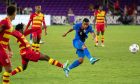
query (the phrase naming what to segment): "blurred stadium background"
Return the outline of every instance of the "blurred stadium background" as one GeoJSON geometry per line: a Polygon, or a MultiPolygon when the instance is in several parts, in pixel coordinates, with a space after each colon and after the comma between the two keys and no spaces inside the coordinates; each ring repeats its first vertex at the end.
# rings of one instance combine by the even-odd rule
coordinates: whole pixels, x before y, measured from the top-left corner
{"type": "MultiPolygon", "coordinates": [[[[30,62],[27,70],[12,77],[11,78],[11,84],[69,84],[140,84],[140,52],[133,54],[129,52],[128,48],[132,43],[136,43],[140,45],[140,25],[139,27],[140,21],[140,0],[0,0],[0,20],[6,16],[6,7],[11,4],[17,6],[17,14],[16,18],[13,22],[14,26],[15,25],[21,22],[27,24],[31,13],[35,11],[34,6],[38,5],[42,5],[42,11],[45,15],[45,19],[48,26],[48,35],[46,36],[42,35],[42,40],[46,42],[41,45],[41,52],[45,53],[58,60],[64,63],[67,59],[71,62],[78,57],[75,55],[75,50],[72,45],[72,40],[74,36],[74,32],[70,34],[65,38],[62,37],[62,34],[70,28],[76,23],[81,21],[85,17],[89,18],[92,25],[94,17],[93,14],[95,10],[97,10],[98,6],[100,5],[104,6],[104,9],[107,13],[107,19],[108,27],[105,33],[105,47],[94,47],[94,43],[90,35],[86,43],[88,47],[92,54],[101,59],[98,63],[94,65],[90,65],[87,58],[81,66],[74,69],[70,72],[69,78],[65,78],[63,70],[59,69],[54,66],[52,66],[45,62],[40,62],[36,63],[30,62]]],[[[21,59],[20,59],[18,46],[15,41],[13,37],[10,43],[13,51],[14,55],[12,59],[13,69],[21,64],[21,59]]]]}
{"type": "Polygon", "coordinates": [[[11,4],[16,6],[17,8],[17,14],[21,16],[17,16],[17,18],[15,22],[22,22],[26,24],[27,19],[29,19],[29,17],[23,15],[28,15],[33,12],[35,11],[34,8],[36,5],[41,5],[42,7],[42,11],[46,16],[47,25],[58,24],[76,23],[77,22],[81,20],[85,17],[89,18],[92,24],[94,18],[93,13],[98,9],[99,5],[102,5],[107,13],[107,18],[108,24],[122,24],[120,23],[127,24],[140,24],[140,1],[138,0],[1,0],[0,3],[0,14],[2,15],[6,13],[6,7],[11,4]],[[20,19],[24,17],[24,22],[23,19],[20,19]]]}

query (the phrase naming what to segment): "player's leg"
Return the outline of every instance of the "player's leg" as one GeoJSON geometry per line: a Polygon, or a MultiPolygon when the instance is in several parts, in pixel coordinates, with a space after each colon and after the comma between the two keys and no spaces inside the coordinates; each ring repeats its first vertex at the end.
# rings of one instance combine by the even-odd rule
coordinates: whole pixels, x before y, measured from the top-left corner
{"type": "Polygon", "coordinates": [[[80,58],[76,60],[71,64],[69,64],[71,65],[66,68],[64,68],[65,74],[67,78],[69,75],[70,70],[71,70],[77,67],[81,64],[83,63],[84,59],[85,58],[81,57],[80,58]]]}
{"type": "Polygon", "coordinates": [[[36,48],[36,52],[40,52],[40,46],[41,34],[37,36],[37,41],[36,48]]]}
{"type": "Polygon", "coordinates": [[[82,46],[82,48],[84,52],[84,53],[89,60],[91,64],[93,64],[99,60],[100,59],[97,59],[92,56],[91,55],[88,49],[84,43],[82,46]]]}
{"type": "Polygon", "coordinates": [[[98,24],[96,24],[96,42],[95,46],[98,46],[99,42],[100,29],[100,25],[98,24]]]}
{"type": "Polygon", "coordinates": [[[101,46],[104,47],[104,31],[102,31],[101,34],[101,42],[102,42],[101,46]]]}
{"type": "Polygon", "coordinates": [[[50,63],[48,64],[54,65],[58,67],[63,68],[63,64],[60,62],[52,58],[47,55],[45,55],[41,53],[40,54],[40,59],[38,60],[44,61],[48,61],[50,63]]]}
{"type": "Polygon", "coordinates": [[[16,75],[18,73],[23,71],[27,69],[28,63],[30,61],[24,58],[22,58],[22,66],[19,66],[14,69],[11,73],[11,75],[16,75]]]}
{"type": "Polygon", "coordinates": [[[4,65],[5,72],[3,74],[2,78],[3,82],[2,80],[3,83],[1,84],[9,84],[10,82],[10,74],[12,70],[12,69],[11,65],[6,65],[5,67],[4,65]]]}
{"type": "Polygon", "coordinates": [[[105,24],[102,24],[101,27],[102,27],[101,30],[101,42],[102,42],[101,46],[104,47],[104,30],[105,32],[104,28],[105,24]]]}
{"type": "Polygon", "coordinates": [[[68,68],[69,71],[74,68],[78,67],[79,65],[83,63],[84,59],[83,57],[79,57],[79,59],[75,60],[68,68]]]}
{"type": "Polygon", "coordinates": [[[33,33],[32,34],[33,41],[32,46],[32,50],[35,51],[36,51],[36,48],[37,44],[36,46],[37,42],[37,33],[35,32],[33,33]]]}
{"type": "Polygon", "coordinates": [[[41,30],[39,31],[37,31],[37,35],[36,44],[36,52],[40,52],[40,46],[41,34],[41,30]]]}
{"type": "Polygon", "coordinates": [[[10,74],[12,70],[11,63],[10,59],[5,50],[3,47],[2,48],[0,44],[0,53],[1,57],[0,60],[1,68],[3,66],[5,70],[2,76],[2,84],[9,84],[10,80],[10,74]]]}

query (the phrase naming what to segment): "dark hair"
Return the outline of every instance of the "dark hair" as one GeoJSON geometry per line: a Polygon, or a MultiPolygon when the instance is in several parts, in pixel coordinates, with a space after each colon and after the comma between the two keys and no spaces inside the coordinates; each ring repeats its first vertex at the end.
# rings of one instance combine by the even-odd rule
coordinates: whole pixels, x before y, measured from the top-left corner
{"type": "Polygon", "coordinates": [[[16,12],[16,7],[12,5],[10,6],[8,6],[7,11],[7,15],[11,16],[12,15],[16,12]]]}
{"type": "Polygon", "coordinates": [[[84,17],[83,22],[89,22],[89,19],[85,18],[84,17]]]}
{"type": "Polygon", "coordinates": [[[15,28],[17,31],[18,29],[18,31],[23,29],[24,25],[21,23],[19,24],[17,24],[15,28]]]}

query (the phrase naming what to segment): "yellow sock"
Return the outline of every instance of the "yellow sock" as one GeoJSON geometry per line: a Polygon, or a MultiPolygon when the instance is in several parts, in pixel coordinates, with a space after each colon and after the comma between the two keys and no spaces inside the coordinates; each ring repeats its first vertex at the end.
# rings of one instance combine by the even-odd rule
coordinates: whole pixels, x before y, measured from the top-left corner
{"type": "Polygon", "coordinates": [[[40,44],[36,44],[36,52],[40,52],[40,44]]]}
{"type": "Polygon", "coordinates": [[[96,35],[96,43],[98,43],[99,35],[96,35]]]}
{"type": "Polygon", "coordinates": [[[101,42],[104,43],[104,35],[102,35],[101,38],[101,42]]]}
{"type": "Polygon", "coordinates": [[[23,71],[23,68],[20,66],[19,66],[11,72],[11,75],[14,75],[18,73],[23,71]]]}
{"type": "Polygon", "coordinates": [[[51,58],[50,57],[49,62],[51,65],[55,65],[55,66],[63,68],[63,64],[58,61],[51,58]]]}
{"type": "Polygon", "coordinates": [[[32,50],[35,51],[36,45],[35,43],[32,43],[32,50]]]}
{"type": "Polygon", "coordinates": [[[8,72],[4,72],[3,74],[2,81],[3,79],[2,83],[3,82],[2,84],[9,84],[10,80],[10,73],[8,72]]]}

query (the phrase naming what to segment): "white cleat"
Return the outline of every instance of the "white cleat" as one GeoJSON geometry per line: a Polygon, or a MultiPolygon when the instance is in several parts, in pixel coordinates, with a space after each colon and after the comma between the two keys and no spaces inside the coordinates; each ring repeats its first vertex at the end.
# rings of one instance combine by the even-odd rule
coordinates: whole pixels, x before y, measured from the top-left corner
{"type": "Polygon", "coordinates": [[[96,43],[95,45],[97,48],[98,44],[98,43],[96,43]]]}
{"type": "Polygon", "coordinates": [[[65,76],[68,77],[69,75],[68,64],[69,66],[69,62],[68,59],[64,65],[63,64],[63,69],[65,73],[65,76]]]}
{"type": "Polygon", "coordinates": [[[42,44],[45,42],[43,41],[41,41],[38,43],[42,44]]]}
{"type": "Polygon", "coordinates": [[[32,44],[32,40],[30,40],[30,44],[32,44]]]}
{"type": "Polygon", "coordinates": [[[104,44],[101,44],[102,47],[104,47],[104,44]]]}

